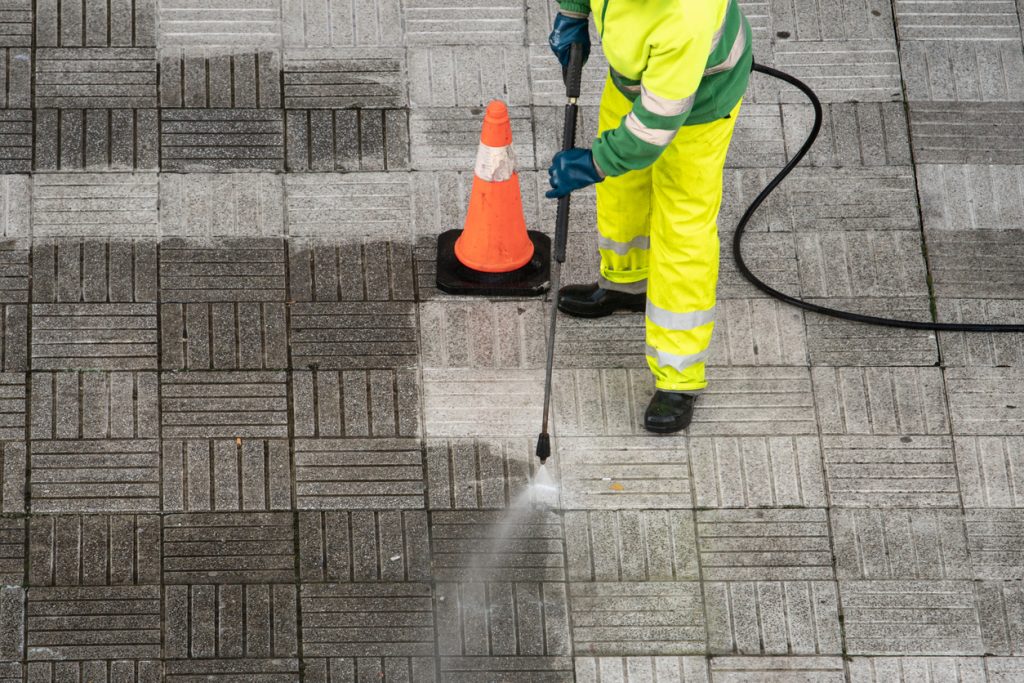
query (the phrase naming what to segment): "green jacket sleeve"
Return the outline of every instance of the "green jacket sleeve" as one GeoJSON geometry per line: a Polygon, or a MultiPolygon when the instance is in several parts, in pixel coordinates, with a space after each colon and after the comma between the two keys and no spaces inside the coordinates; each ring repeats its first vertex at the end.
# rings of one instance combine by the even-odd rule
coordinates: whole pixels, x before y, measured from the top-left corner
{"type": "Polygon", "coordinates": [[[584,17],[588,15],[591,11],[589,2],[578,0],[559,0],[560,11],[568,16],[572,16],[579,15],[584,17]]]}

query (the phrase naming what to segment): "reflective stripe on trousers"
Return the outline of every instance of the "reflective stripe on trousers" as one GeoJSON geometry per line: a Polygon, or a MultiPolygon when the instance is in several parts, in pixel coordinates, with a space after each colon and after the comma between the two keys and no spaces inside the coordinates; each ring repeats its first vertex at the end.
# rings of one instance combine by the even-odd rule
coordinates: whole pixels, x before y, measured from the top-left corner
{"type": "MultiPolygon", "coordinates": [[[[682,128],[652,167],[608,178],[596,186],[602,285],[626,292],[648,291],[646,323],[647,359],[659,389],[690,392],[706,387],[705,364],[713,330],[719,259],[717,219],[721,203],[724,164],[740,104],[728,118],[682,128]]],[[[609,76],[601,99],[600,132],[617,126],[633,104],[618,91],[609,76]]]]}

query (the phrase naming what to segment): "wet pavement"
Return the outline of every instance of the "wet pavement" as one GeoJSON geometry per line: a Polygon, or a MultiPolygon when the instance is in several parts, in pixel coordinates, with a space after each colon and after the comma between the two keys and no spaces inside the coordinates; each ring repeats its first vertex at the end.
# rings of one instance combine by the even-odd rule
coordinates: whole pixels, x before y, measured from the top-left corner
{"type": "MultiPolygon", "coordinates": [[[[1024,671],[1024,335],[914,333],[860,326],[786,308],[744,283],[725,248],[708,388],[687,435],[650,437],[640,424],[653,385],[643,359],[643,317],[559,321],[554,394],[555,507],[509,511],[528,486],[541,411],[546,306],[540,299],[489,300],[449,297],[433,288],[436,235],[462,225],[484,105],[495,96],[509,103],[528,225],[551,232],[555,206],[543,198],[546,164],[560,144],[562,87],[546,42],[553,4],[544,0],[378,0],[1,0],[0,22],[0,682],[197,681],[643,683],[1020,681],[1024,671]],[[502,544],[491,543],[495,525],[515,513],[502,544]]],[[[741,0],[754,28],[756,58],[807,80],[825,102],[825,127],[809,159],[755,218],[744,247],[752,268],[780,289],[830,306],[924,321],[1024,322],[1024,52],[1015,1],[741,0]]],[[[802,142],[812,118],[799,95],[756,76],[737,126],[720,225],[725,246],[744,207],[802,142]]],[[[593,191],[575,201],[567,279],[589,282],[596,269],[593,191]]],[[[597,50],[584,75],[583,132],[592,137],[605,64],[597,50]]]]}

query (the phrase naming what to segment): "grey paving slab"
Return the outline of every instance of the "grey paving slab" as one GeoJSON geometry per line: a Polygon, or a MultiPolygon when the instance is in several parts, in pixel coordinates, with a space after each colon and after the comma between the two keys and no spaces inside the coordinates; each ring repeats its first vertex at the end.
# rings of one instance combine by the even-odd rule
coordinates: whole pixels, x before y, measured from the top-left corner
{"type": "MultiPolygon", "coordinates": [[[[871,366],[935,366],[939,360],[939,347],[934,333],[928,331],[872,326],[814,313],[806,314],[808,354],[812,365],[834,367],[871,366]]],[[[932,322],[931,302],[927,294],[922,291],[911,296],[887,297],[863,297],[811,298],[811,303],[839,310],[869,315],[921,322],[932,322]]]]}
{"type": "Polygon", "coordinates": [[[916,169],[923,222],[927,231],[1012,230],[1024,220],[1024,167],[1007,165],[919,164],[916,169]]]}
{"type": "Polygon", "coordinates": [[[407,242],[371,240],[346,241],[339,245],[291,240],[289,244],[289,301],[412,301],[416,298],[412,245],[407,242]]]}
{"type": "Polygon", "coordinates": [[[0,659],[11,661],[20,660],[24,657],[25,649],[25,591],[22,587],[0,587],[0,625],[3,626],[0,639],[0,659]]]}
{"type": "Polygon", "coordinates": [[[155,370],[157,366],[157,335],[156,304],[32,304],[33,327],[31,349],[32,369],[42,370],[81,369],[114,370],[155,370]]]}
{"type": "Polygon", "coordinates": [[[318,303],[296,303],[290,306],[289,328],[293,367],[305,369],[343,370],[362,369],[385,369],[415,366],[417,357],[415,307],[411,302],[352,302],[318,303]]]}
{"type": "Polygon", "coordinates": [[[493,368],[534,368],[543,366],[545,355],[543,331],[546,317],[540,302],[493,302],[462,301],[426,303],[418,307],[422,361],[425,366],[440,368],[476,367],[493,368]]]}
{"type": "MultiPolygon", "coordinates": [[[[749,233],[744,236],[743,247],[744,260],[750,269],[769,285],[785,293],[795,294],[800,291],[799,265],[795,243],[795,235],[780,233],[749,233]]],[[[763,297],[768,296],[749,283],[740,273],[728,249],[721,253],[718,293],[719,299],[763,297]]],[[[720,233],[720,240],[727,244],[732,236],[732,231],[726,232],[720,233]]],[[[735,224],[729,223],[730,228],[735,224]]],[[[723,221],[720,225],[727,225],[723,221]]]]}
{"type": "MultiPolygon", "coordinates": [[[[122,0],[41,0],[36,3],[35,44],[40,47],[98,47],[102,46],[121,47],[154,47],[156,39],[156,20],[158,0],[139,0],[133,3],[122,0]]],[[[26,3],[14,0],[18,11],[26,3]]]]}
{"type": "Polygon", "coordinates": [[[695,437],[689,441],[690,466],[692,473],[695,506],[702,508],[823,507],[826,503],[820,446],[814,436],[780,437],[721,437],[695,437]]]}
{"type": "MultiPolygon", "coordinates": [[[[905,167],[911,164],[910,145],[906,112],[902,104],[894,102],[838,102],[824,105],[823,127],[814,145],[803,163],[818,166],[836,166],[905,167]]],[[[812,112],[804,105],[784,105],[783,110],[783,123],[787,152],[792,156],[803,143],[813,121],[812,112]]]]}
{"type": "MultiPolygon", "coordinates": [[[[33,242],[31,270],[33,302],[43,304],[155,303],[157,299],[157,243],[152,241],[59,239],[43,238],[33,242]]],[[[14,251],[8,258],[12,261],[20,255],[14,251]]]]}
{"type": "Polygon", "coordinates": [[[419,397],[417,376],[414,369],[383,369],[361,370],[340,370],[295,371],[291,374],[292,428],[294,436],[306,438],[414,437],[419,434],[419,397]]]}
{"type": "MultiPolygon", "coordinates": [[[[539,464],[534,454],[534,439],[523,438],[435,439],[426,439],[425,460],[429,509],[492,509],[509,507],[523,495],[527,495],[531,479],[539,464]]],[[[554,481],[558,481],[558,465],[552,461],[545,469],[554,481]]]]}
{"type": "Polygon", "coordinates": [[[1011,658],[992,657],[985,660],[985,664],[987,668],[988,680],[994,683],[1008,683],[1024,673],[1024,658],[1017,657],[1011,658]]]}
{"type": "Polygon", "coordinates": [[[841,581],[839,585],[844,615],[845,644],[850,655],[885,654],[904,655],[927,654],[945,655],[956,654],[980,654],[986,652],[972,584],[966,581],[841,581]]]}
{"type": "Polygon", "coordinates": [[[280,108],[282,104],[281,80],[282,58],[280,51],[264,50],[232,54],[213,48],[207,54],[201,49],[174,47],[165,47],[159,51],[160,80],[159,89],[159,105],[164,108],[280,108]]]}
{"type": "Polygon", "coordinates": [[[243,369],[282,369],[288,366],[287,343],[286,304],[282,303],[217,303],[163,304],[160,311],[161,368],[197,370],[208,369],[224,370],[243,369]]]}
{"type": "Polygon", "coordinates": [[[285,176],[287,233],[292,237],[307,238],[320,241],[348,241],[366,236],[375,240],[398,239],[410,240],[411,235],[410,225],[413,212],[408,175],[400,173],[362,173],[340,174],[291,173],[285,176]]]}
{"type": "MultiPolygon", "coordinates": [[[[914,103],[926,101],[945,102],[1018,102],[1024,99],[1024,78],[1021,73],[1024,62],[1020,42],[993,40],[978,41],[931,40],[901,42],[900,56],[906,100],[914,103]]],[[[970,2],[960,6],[970,6],[970,2]]]]}
{"type": "Polygon", "coordinates": [[[523,42],[525,27],[524,5],[514,0],[498,0],[485,8],[467,4],[464,0],[410,0],[402,4],[405,30],[405,40],[408,45],[490,45],[496,43],[519,44],[523,42]]]}
{"type": "Polygon", "coordinates": [[[206,513],[163,515],[163,585],[226,584],[288,584],[294,582],[294,544],[295,532],[293,515],[283,512],[241,512],[237,513],[206,513]]]}
{"type": "Polygon", "coordinates": [[[30,446],[31,462],[30,470],[31,482],[29,489],[31,511],[39,513],[84,512],[155,512],[159,510],[160,468],[159,443],[154,439],[130,439],[116,440],[104,439],[91,441],[33,441],[30,446]]]}
{"type": "Polygon", "coordinates": [[[298,514],[298,549],[299,575],[302,582],[375,582],[426,581],[430,579],[430,555],[427,513],[421,511],[379,510],[359,511],[303,511],[298,514]]]}
{"type": "Polygon", "coordinates": [[[1019,231],[1005,230],[981,230],[969,232],[961,231],[933,231],[928,233],[927,240],[929,264],[936,296],[946,298],[970,298],[1019,300],[1021,278],[1013,264],[1024,246],[1019,231]]]}
{"type": "Polygon", "coordinates": [[[400,108],[407,105],[405,51],[398,48],[375,48],[359,47],[326,49],[290,49],[286,51],[283,68],[284,106],[288,109],[400,108]]]}
{"type": "Polygon", "coordinates": [[[931,40],[969,41],[973,39],[1000,40],[1020,42],[1020,26],[1018,22],[1017,9],[1013,0],[995,0],[981,4],[973,3],[951,2],[937,5],[917,0],[896,0],[893,9],[901,41],[931,40]]]}
{"type": "MultiPolygon", "coordinates": [[[[558,367],[566,369],[630,369],[646,367],[644,314],[639,313],[620,313],[598,320],[559,316],[559,332],[555,340],[558,367]]],[[[720,317],[716,322],[717,343],[712,346],[712,353],[719,364],[728,364],[728,352],[732,350],[723,339],[728,337],[729,329],[720,317]]],[[[534,332],[544,329],[543,324],[530,323],[534,332]]],[[[539,344],[544,342],[543,338],[533,338],[532,343],[539,344]]],[[[590,281],[596,280],[596,268],[590,281]]],[[[724,309],[720,302],[718,311],[724,309]]]]}
{"type": "Polygon", "coordinates": [[[576,657],[574,661],[575,665],[575,680],[579,683],[601,683],[608,681],[647,683],[663,682],[668,683],[708,683],[708,663],[704,657],[690,656],[679,657],[661,656],[646,657],[642,656],[621,657],[608,656],[604,657],[576,657]]]}
{"type": "Polygon", "coordinates": [[[908,106],[912,144],[916,162],[922,164],[1013,164],[1018,165],[1024,163],[1024,145],[1021,141],[1022,130],[1021,115],[1024,110],[1024,93],[1009,102],[913,102],[908,106]]]}
{"type": "Polygon", "coordinates": [[[13,442],[4,444],[0,449],[0,510],[4,513],[19,513],[25,511],[26,478],[26,449],[23,443],[13,442]]]}
{"type": "Polygon", "coordinates": [[[438,581],[455,582],[511,582],[564,581],[566,577],[565,564],[565,548],[561,516],[551,511],[539,508],[517,511],[514,526],[505,520],[505,511],[473,510],[431,511],[431,565],[433,577],[438,581]]]}
{"type": "Polygon", "coordinates": [[[1024,648],[1024,594],[1018,581],[985,581],[975,583],[976,600],[981,621],[981,629],[986,647],[985,653],[1021,655],[1024,648]]]}
{"type": "Polygon", "coordinates": [[[979,657],[946,657],[931,656],[927,657],[851,657],[848,663],[850,683],[882,683],[882,681],[892,681],[896,683],[908,683],[915,680],[947,680],[953,683],[970,683],[974,681],[998,680],[986,676],[987,660],[979,657]]]}
{"type": "Polygon", "coordinates": [[[843,662],[843,658],[831,656],[765,656],[716,656],[710,660],[711,680],[717,683],[752,683],[760,681],[792,681],[802,683],[838,683],[846,680],[843,662]]]}
{"type": "Polygon", "coordinates": [[[284,235],[283,181],[281,176],[273,174],[163,173],[160,178],[160,232],[163,237],[246,237],[250,236],[279,237],[284,235]]]}
{"type": "MultiPolygon", "coordinates": [[[[784,40],[774,43],[774,59],[776,67],[801,79],[812,88],[823,102],[888,102],[901,100],[903,89],[900,76],[900,61],[894,42],[890,39],[848,40],[835,39],[812,42],[784,40]]],[[[784,101],[800,102],[805,99],[801,93],[794,91],[784,91],[784,101]]]]}
{"type": "MultiPolygon", "coordinates": [[[[804,315],[797,309],[782,305],[775,301],[761,298],[740,299],[722,299],[716,306],[716,321],[709,358],[706,362],[708,366],[801,366],[807,364],[807,342],[804,323],[804,315]]],[[[640,355],[644,353],[644,344],[634,345],[633,351],[640,355]]],[[[639,331],[642,340],[642,327],[639,331]]]]}
{"type": "Polygon", "coordinates": [[[558,436],[555,444],[560,474],[560,507],[564,509],[605,509],[692,508],[686,441],[678,436],[670,437],[630,436],[620,434],[616,436],[558,436]]]}
{"type": "Polygon", "coordinates": [[[19,586],[25,584],[26,536],[26,517],[5,516],[0,519],[0,584],[7,586],[19,586]]]}
{"type": "Polygon", "coordinates": [[[965,512],[965,521],[970,559],[976,578],[992,580],[1016,580],[1024,578],[1024,569],[1021,565],[1024,558],[1024,514],[1019,510],[995,509],[972,509],[965,512]]]}
{"type": "Polygon", "coordinates": [[[695,582],[569,582],[569,594],[574,652],[577,656],[668,655],[702,654],[706,649],[707,636],[699,584],[695,582]]]}
{"type": "Polygon", "coordinates": [[[0,47],[0,66],[4,70],[0,77],[0,106],[6,109],[27,108],[32,107],[32,65],[33,51],[26,47],[4,48],[0,47]]]}
{"type": "Polygon", "coordinates": [[[1020,370],[1016,368],[949,368],[945,373],[948,385],[948,395],[954,433],[958,435],[981,436],[1014,436],[1024,434],[1024,423],[1018,414],[1020,389],[1020,370]]]}
{"type": "Polygon", "coordinates": [[[106,681],[109,674],[110,680],[130,680],[142,683],[156,683],[161,680],[163,668],[161,661],[152,660],[112,659],[114,660],[91,659],[82,661],[46,662],[37,661],[29,663],[25,666],[27,678],[44,683],[55,683],[62,680],[72,680],[88,677],[101,681],[106,681]]]}
{"type": "Polygon", "coordinates": [[[153,48],[38,48],[35,53],[34,104],[40,108],[148,108],[157,106],[157,71],[156,54],[153,48]]]}
{"type": "Polygon", "coordinates": [[[428,657],[434,655],[435,617],[432,606],[434,591],[428,583],[405,582],[407,583],[315,584],[306,583],[301,586],[300,607],[303,616],[301,631],[304,657],[428,657]]]}
{"type": "Polygon", "coordinates": [[[214,47],[224,52],[243,52],[261,49],[279,48],[282,44],[281,19],[281,0],[199,0],[159,0],[158,23],[159,27],[157,43],[160,48],[177,47],[209,49],[214,47]]]}
{"type": "Polygon", "coordinates": [[[961,505],[951,438],[942,436],[854,436],[822,436],[826,478],[831,505],[836,506],[879,508],[902,507],[953,508],[961,505]]]}
{"type": "Polygon", "coordinates": [[[176,683],[186,683],[197,678],[212,681],[225,681],[246,680],[252,678],[263,678],[284,683],[297,683],[300,679],[300,666],[298,658],[278,658],[268,659],[248,658],[246,659],[200,660],[168,660],[164,662],[164,681],[176,683]]]}
{"type": "Polygon", "coordinates": [[[484,107],[493,99],[499,99],[509,106],[520,106],[539,103],[531,98],[532,85],[528,65],[531,53],[523,46],[501,46],[483,51],[476,45],[461,46],[439,46],[411,48],[409,52],[409,102],[414,107],[484,107]]]}
{"type": "Polygon", "coordinates": [[[283,112],[275,109],[211,109],[161,109],[160,140],[162,170],[192,172],[238,170],[247,171],[283,171],[285,154],[285,129],[283,112]]]}
{"type": "Polygon", "coordinates": [[[287,377],[284,371],[223,371],[219,372],[163,372],[160,379],[161,433],[164,438],[210,438],[215,439],[284,438],[288,437],[287,414],[287,377]]]}
{"type": "Polygon", "coordinates": [[[63,514],[51,516],[33,516],[29,522],[28,550],[29,562],[28,584],[35,587],[58,586],[109,586],[158,585],[161,580],[160,518],[156,515],[90,515],[63,514]]]}
{"type": "Polygon", "coordinates": [[[171,238],[163,241],[160,247],[160,301],[165,303],[236,302],[282,302],[286,300],[286,252],[283,240],[270,238],[228,239],[209,241],[171,238]]]}
{"type": "Polygon", "coordinates": [[[419,440],[414,438],[336,439],[308,439],[296,438],[294,442],[296,505],[299,509],[330,510],[401,509],[422,509],[424,505],[423,459],[419,440]]]}
{"type": "MultiPolygon", "coordinates": [[[[565,104],[565,87],[559,63],[552,59],[553,55],[547,43],[546,32],[542,44],[530,45],[529,54],[530,89],[532,93],[532,103],[536,106],[547,106],[556,107],[565,104]]],[[[593,113],[593,108],[599,105],[601,93],[608,76],[608,63],[600,49],[593,49],[583,72],[579,103],[593,113]]]]}
{"type": "Polygon", "coordinates": [[[287,510],[292,508],[291,460],[287,441],[280,439],[236,439],[186,440],[164,439],[161,445],[161,502],[163,511],[186,512],[287,510]]]}
{"type": "Polygon", "coordinates": [[[36,114],[35,171],[120,170],[156,170],[159,164],[158,113],[156,109],[37,109],[36,114]]]}
{"type": "Polygon", "coordinates": [[[786,189],[786,202],[793,230],[803,233],[824,234],[843,232],[881,232],[918,231],[920,224],[913,167],[904,166],[867,167],[854,166],[837,169],[800,169],[799,181],[786,189]]]}
{"type": "Polygon", "coordinates": [[[3,316],[0,322],[0,334],[3,338],[0,342],[0,352],[2,352],[2,366],[4,371],[28,371],[28,307],[23,305],[2,305],[3,316]]]}
{"type": "Polygon", "coordinates": [[[4,683],[20,683],[23,679],[23,665],[18,662],[4,662],[0,664],[0,680],[4,683]]]}
{"type": "Polygon", "coordinates": [[[870,230],[799,234],[795,236],[802,295],[816,298],[900,297],[924,297],[928,295],[927,265],[922,250],[921,233],[912,231],[880,231],[870,230]]]}
{"type": "Polygon", "coordinates": [[[32,170],[33,126],[33,111],[28,109],[7,109],[0,111],[0,133],[3,137],[0,141],[0,172],[11,173],[28,172],[32,170]]]}
{"type": "MultiPolygon", "coordinates": [[[[0,373],[0,439],[7,441],[21,441],[25,440],[26,414],[26,377],[25,373],[10,372],[12,373],[0,373]]],[[[17,463],[16,451],[12,451],[11,455],[17,463]]]]}
{"type": "Polygon", "coordinates": [[[743,105],[737,118],[732,139],[735,144],[731,146],[726,162],[729,168],[774,168],[784,165],[786,156],[781,109],[777,105],[748,103],[743,105]]]}
{"type": "Polygon", "coordinates": [[[403,109],[290,109],[286,111],[287,131],[287,167],[289,171],[300,172],[340,171],[351,172],[392,171],[409,169],[410,157],[408,112],[403,109]]]}
{"type": "Polygon", "coordinates": [[[937,368],[816,368],[812,369],[815,399],[822,434],[864,435],[905,434],[936,435],[949,433],[950,426],[946,405],[942,372],[937,368]]]}
{"type": "Polygon", "coordinates": [[[282,0],[281,5],[283,40],[286,48],[318,48],[364,46],[398,45],[402,43],[403,35],[400,4],[399,0],[381,0],[375,3],[363,3],[350,0],[282,0]]]}
{"type": "Polygon", "coordinates": [[[56,173],[34,175],[32,182],[31,230],[35,237],[98,237],[109,236],[156,237],[159,231],[158,214],[158,177],[156,173],[56,173]]]}
{"type": "MultiPolygon", "coordinates": [[[[0,233],[6,238],[25,238],[30,236],[31,226],[30,220],[31,194],[32,185],[30,177],[19,175],[0,175],[0,233]]],[[[10,251],[12,243],[6,240],[1,240],[2,252],[10,251]]]]}
{"type": "MultiPolygon", "coordinates": [[[[480,107],[420,107],[412,110],[409,119],[409,130],[411,142],[411,167],[415,170],[465,170],[473,167],[478,149],[484,109],[480,107]]],[[[517,169],[533,168],[535,163],[534,152],[533,115],[528,107],[514,106],[509,108],[513,137],[513,146],[517,169]]],[[[550,155],[545,157],[543,144],[538,136],[538,158],[547,166],[550,155]]],[[[580,139],[587,139],[581,132],[580,139]]]]}
{"type": "Polygon", "coordinates": [[[961,513],[956,510],[903,509],[892,510],[832,508],[830,518],[837,577],[842,580],[930,579],[975,579],[968,557],[968,547],[961,513]]]}
{"type": "Polygon", "coordinates": [[[30,437],[34,440],[126,439],[155,439],[159,437],[158,385],[156,372],[92,372],[65,371],[61,372],[34,372],[31,378],[32,415],[30,437]]]}
{"type": "Polygon", "coordinates": [[[595,510],[591,511],[568,511],[564,513],[568,578],[573,581],[665,581],[694,580],[699,578],[697,548],[694,530],[693,514],[687,510],[595,510]]]}
{"type": "Polygon", "coordinates": [[[468,437],[483,436],[516,437],[535,436],[542,413],[543,369],[513,370],[424,368],[422,372],[423,409],[425,435],[429,437],[468,437]]]}
{"type": "Polygon", "coordinates": [[[294,585],[214,585],[194,584],[167,586],[163,592],[163,608],[168,622],[163,641],[164,658],[177,659],[283,658],[296,656],[298,652],[297,613],[297,591],[294,585]]]}
{"type": "Polygon", "coordinates": [[[1024,508],[1024,482],[1021,478],[1024,470],[1021,466],[1021,459],[1024,455],[1024,439],[1016,436],[954,437],[958,476],[964,508],[1024,508]]]}
{"type": "Polygon", "coordinates": [[[26,656],[31,661],[48,661],[102,659],[158,659],[161,652],[161,611],[160,588],[156,586],[91,587],[38,587],[27,590],[26,621],[26,656]]]}
{"type": "Polygon", "coordinates": [[[4,46],[17,47],[30,47],[33,43],[33,14],[34,10],[32,0],[7,0],[3,4],[0,16],[0,41],[4,46]]]}
{"type": "Polygon", "coordinates": [[[436,683],[435,659],[428,657],[395,657],[362,656],[358,657],[302,658],[303,680],[313,683],[332,683],[336,681],[350,681],[384,679],[419,681],[426,683],[436,683]]]}

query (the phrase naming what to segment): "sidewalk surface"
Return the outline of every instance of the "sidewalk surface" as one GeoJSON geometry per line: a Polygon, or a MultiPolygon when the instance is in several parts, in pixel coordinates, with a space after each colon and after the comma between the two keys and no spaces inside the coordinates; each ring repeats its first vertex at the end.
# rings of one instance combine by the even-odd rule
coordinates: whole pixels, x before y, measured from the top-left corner
{"type": "MultiPolygon", "coordinates": [[[[746,204],[799,145],[812,119],[799,94],[756,76],[741,116],[726,173],[720,301],[708,388],[688,435],[655,439],[639,426],[652,386],[643,358],[641,315],[559,323],[552,472],[561,484],[559,508],[529,512],[489,561],[489,530],[527,484],[540,418],[546,307],[539,299],[491,301],[443,296],[433,288],[435,235],[462,225],[483,109],[493,96],[509,103],[529,225],[551,231],[555,204],[542,199],[548,162],[560,143],[563,98],[559,70],[546,45],[553,3],[541,0],[0,0],[0,571],[0,682],[196,681],[642,683],[1024,681],[1024,337],[907,332],[858,326],[802,313],[765,298],[739,278],[729,252],[732,228],[746,204]]],[[[756,58],[806,79],[825,101],[825,126],[812,155],[756,218],[745,247],[752,266],[776,287],[831,306],[923,320],[1024,321],[1024,60],[1019,5],[1012,0],[742,0],[755,31],[756,58]]],[[[593,191],[574,202],[568,280],[592,281],[596,260],[593,191]]],[[[597,49],[584,74],[583,140],[593,136],[605,64],[597,49]]]]}

